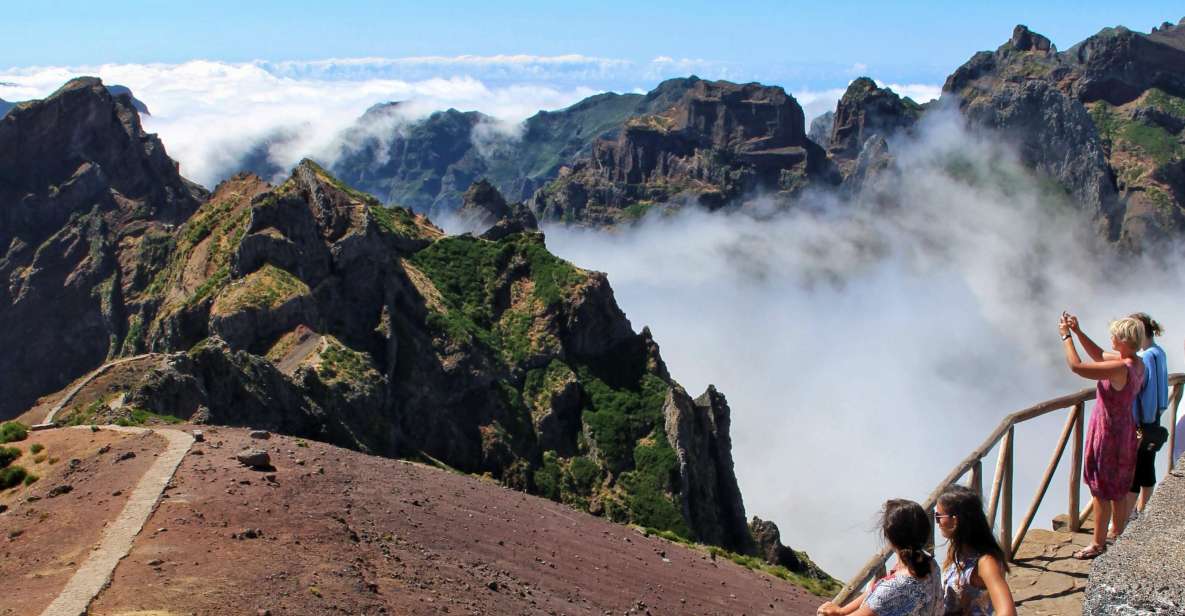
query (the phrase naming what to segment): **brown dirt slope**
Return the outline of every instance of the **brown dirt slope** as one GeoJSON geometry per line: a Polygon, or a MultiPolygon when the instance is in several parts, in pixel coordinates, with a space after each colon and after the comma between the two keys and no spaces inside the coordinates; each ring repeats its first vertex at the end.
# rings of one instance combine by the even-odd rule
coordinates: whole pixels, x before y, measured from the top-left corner
{"type": "MultiPolygon", "coordinates": [[[[246,430],[204,427],[207,442],[195,443],[128,555],[116,568],[111,584],[92,604],[90,614],[244,614],[266,609],[273,614],[716,614],[811,614],[822,600],[789,583],[595,517],[470,476],[275,435],[267,440],[250,439],[246,430]],[[275,470],[248,470],[234,461],[233,454],[248,445],[268,449],[275,470]]],[[[44,519],[35,525],[21,503],[0,518],[6,529],[15,518],[35,528],[73,519],[74,530],[55,529],[57,540],[76,533],[75,543],[97,533],[105,518],[83,516],[110,495],[109,486],[98,491],[79,480],[72,495],[35,502],[44,519]]],[[[61,561],[68,550],[29,530],[6,545],[4,578],[21,580],[10,614],[38,613],[47,601],[44,579],[39,594],[26,590],[34,552],[41,561],[61,561]]],[[[37,438],[96,438],[83,429],[38,433],[37,438]]],[[[60,588],[68,574],[53,579],[60,588]]]]}
{"type": "Polygon", "coordinates": [[[53,600],[99,541],[103,529],[123,510],[132,488],[164,447],[164,439],[154,434],[134,435],[107,430],[64,429],[32,432],[26,440],[6,445],[23,451],[16,463],[39,477],[38,481],[0,492],[0,558],[0,580],[5,580],[0,616],[38,614],[53,600]],[[68,493],[50,496],[62,486],[71,486],[68,493]],[[38,455],[30,452],[34,444],[43,447],[38,455]],[[136,457],[119,459],[130,452],[136,457]]]}

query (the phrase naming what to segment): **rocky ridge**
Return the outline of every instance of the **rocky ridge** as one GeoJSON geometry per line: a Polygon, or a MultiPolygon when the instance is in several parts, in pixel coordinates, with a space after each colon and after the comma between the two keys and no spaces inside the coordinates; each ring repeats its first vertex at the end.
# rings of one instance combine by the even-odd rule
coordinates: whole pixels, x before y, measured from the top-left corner
{"type": "Polygon", "coordinates": [[[0,403],[0,417],[16,414],[44,393],[58,389],[79,374],[122,352],[130,317],[145,308],[137,298],[167,258],[169,236],[205,199],[205,190],[183,179],[158,138],[144,132],[128,95],[113,96],[96,78],[74,79],[44,101],[20,103],[0,120],[0,262],[0,319],[15,326],[2,328],[0,342],[7,351],[0,357],[0,388],[6,392],[0,403]]]}
{"type": "MultiPolygon", "coordinates": [[[[419,120],[411,119],[401,102],[378,105],[367,111],[343,136],[344,148],[331,170],[346,183],[379,197],[385,203],[402,205],[434,216],[454,211],[462,205],[463,194],[472,183],[483,178],[515,202],[525,201],[542,185],[556,176],[561,168],[589,152],[595,139],[616,134],[629,117],[666,110],[687,89],[689,80],[677,79],[665,82],[646,95],[606,93],[595,95],[559,111],[540,111],[517,127],[505,126],[496,119],[477,112],[441,111],[419,120]]],[[[266,178],[276,171],[259,162],[266,178]]]]}
{"type": "Polygon", "coordinates": [[[952,98],[972,124],[999,131],[1018,145],[1023,159],[1063,188],[1080,209],[1094,219],[1102,236],[1134,252],[1147,242],[1179,235],[1185,228],[1185,132],[1185,82],[1180,68],[1185,66],[1185,19],[1180,25],[1166,24],[1146,34],[1122,28],[1108,28],[1061,53],[1047,38],[1018,25],[1009,41],[993,52],[979,52],[950,76],[944,86],[944,98],[952,98]]]}
{"type": "Polygon", "coordinates": [[[304,161],[278,186],[244,173],[207,192],[183,180],[154,136],[144,134],[126,97],[112,97],[96,79],[78,79],[43,101],[24,103],[0,122],[0,144],[20,142],[19,156],[0,157],[3,244],[11,246],[0,268],[11,283],[2,315],[31,327],[6,331],[5,382],[9,417],[109,358],[151,351],[162,357],[115,391],[104,389],[79,398],[60,416],[68,422],[131,421],[170,416],[199,423],[242,425],[323,440],[373,454],[415,458],[476,474],[622,522],[630,522],[747,554],[756,553],[732,467],[728,404],[714,388],[694,401],[670,377],[648,329],[637,334],[616,303],[604,274],[580,269],[550,254],[529,210],[511,205],[489,184],[470,191],[470,202],[498,220],[484,236],[447,236],[426,218],[403,208],[389,208],[340,181],[312,161],[304,161]]]}
{"type": "Polygon", "coordinates": [[[639,218],[655,205],[692,204],[717,210],[742,195],[764,190],[779,197],[790,197],[813,184],[834,184],[837,180],[824,151],[806,136],[803,112],[797,102],[780,87],[692,79],[687,79],[688,89],[672,107],[661,113],[631,117],[614,139],[597,139],[590,155],[561,170],[558,178],[534,194],[530,205],[540,219],[603,225],[639,218]]]}

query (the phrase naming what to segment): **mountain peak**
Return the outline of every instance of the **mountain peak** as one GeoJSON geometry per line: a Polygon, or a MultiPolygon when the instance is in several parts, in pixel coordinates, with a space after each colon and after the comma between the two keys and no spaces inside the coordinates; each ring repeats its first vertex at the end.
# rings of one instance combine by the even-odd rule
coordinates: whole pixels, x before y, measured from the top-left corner
{"type": "Polygon", "coordinates": [[[1047,37],[1031,31],[1027,26],[1020,24],[1015,27],[1009,42],[1014,49],[1021,51],[1028,51],[1032,50],[1041,51],[1057,51],[1047,37]]]}

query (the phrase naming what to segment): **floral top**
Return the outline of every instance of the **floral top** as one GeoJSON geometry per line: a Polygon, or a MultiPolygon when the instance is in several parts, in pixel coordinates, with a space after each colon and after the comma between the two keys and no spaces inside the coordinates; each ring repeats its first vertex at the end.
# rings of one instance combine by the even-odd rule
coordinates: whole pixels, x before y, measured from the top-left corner
{"type": "Polygon", "coordinates": [[[931,557],[930,562],[931,573],[922,579],[914,577],[903,570],[895,571],[875,584],[864,604],[878,616],[939,616],[941,612],[941,598],[942,594],[939,567],[931,557]]]}
{"type": "Polygon", "coordinates": [[[943,582],[943,616],[994,616],[994,609],[989,594],[985,588],[976,587],[971,581],[975,573],[979,558],[979,554],[973,554],[954,563],[944,571],[943,582]]]}

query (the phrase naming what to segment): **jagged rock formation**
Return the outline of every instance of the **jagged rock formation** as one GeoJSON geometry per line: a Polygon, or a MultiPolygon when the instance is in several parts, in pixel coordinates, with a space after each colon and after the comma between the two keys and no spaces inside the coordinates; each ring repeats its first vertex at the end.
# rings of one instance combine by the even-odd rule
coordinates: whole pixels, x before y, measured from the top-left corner
{"type": "Polygon", "coordinates": [[[808,133],[808,138],[817,144],[826,145],[829,141],[834,123],[835,111],[827,111],[811,121],[808,133]]]}
{"type": "MultiPolygon", "coordinates": [[[[128,398],[143,408],[187,416],[205,406],[211,421],[249,425],[318,438],[385,455],[424,456],[468,472],[489,473],[515,488],[531,490],[604,514],[736,548],[745,548],[743,509],[730,464],[711,477],[680,474],[674,451],[692,439],[720,440],[693,425],[665,435],[662,399],[676,385],[671,381],[648,334],[634,335],[602,274],[580,270],[550,255],[532,224],[481,237],[446,237],[426,220],[402,209],[387,209],[306,161],[281,186],[261,188],[258,178],[244,176],[223,185],[179,232],[175,253],[160,275],[159,311],[137,344],[157,351],[188,350],[188,357],[140,385],[128,398]],[[680,493],[693,490],[702,495],[691,516],[682,515],[680,493]]],[[[510,208],[490,185],[476,185],[469,195],[510,217],[510,208]]]]}
{"type": "Polygon", "coordinates": [[[461,206],[464,190],[481,177],[515,201],[525,201],[542,185],[556,176],[561,167],[588,153],[596,138],[615,135],[629,117],[662,111],[673,105],[686,88],[688,80],[670,80],[646,95],[606,93],[595,95],[567,108],[554,112],[542,111],[527,119],[520,127],[505,127],[493,118],[477,112],[462,112],[452,109],[432,114],[423,120],[408,119],[400,103],[379,104],[365,113],[345,135],[342,156],[333,164],[332,171],[345,182],[380,197],[385,203],[396,204],[434,215],[451,212],[461,206]]]}
{"type": "Polygon", "coordinates": [[[503,196],[487,180],[483,179],[473,184],[466,192],[461,208],[457,212],[457,216],[464,227],[482,232],[480,238],[496,241],[511,234],[539,230],[538,222],[533,213],[522,203],[508,204],[503,196]]]}
{"type": "Polygon", "coordinates": [[[749,531],[756,546],[757,552],[766,562],[782,566],[788,569],[817,579],[826,580],[830,577],[811,561],[805,553],[797,552],[782,544],[779,528],[774,522],[762,520],[758,517],[754,516],[749,524],[749,531]]]}
{"type": "Polygon", "coordinates": [[[754,543],[745,526],[745,515],[733,469],[730,434],[731,411],[724,396],[710,386],[703,395],[693,401],[681,388],[674,387],[668,392],[663,411],[666,433],[677,458],[680,482],[679,494],[684,515],[697,528],[711,529],[711,535],[701,535],[702,539],[710,543],[726,546],[738,552],[751,552],[754,543]]]}
{"type": "Polygon", "coordinates": [[[458,218],[474,228],[487,229],[498,221],[510,217],[512,212],[511,207],[499,191],[484,178],[469,187],[463,197],[461,206],[457,212],[458,218]]]}
{"type": "Polygon", "coordinates": [[[648,329],[635,333],[602,273],[584,271],[551,255],[529,209],[508,203],[490,183],[477,183],[467,192],[470,209],[487,213],[495,225],[481,236],[446,236],[427,219],[402,208],[390,208],[342,183],[312,161],[304,161],[277,187],[249,174],[236,175],[209,194],[183,180],[155,137],[144,134],[127,96],[113,97],[96,79],[79,79],[43,101],[22,104],[0,122],[0,160],[0,241],[9,247],[0,268],[8,281],[0,316],[21,326],[0,331],[7,417],[113,356],[157,352],[163,354],[120,382],[120,391],[103,390],[88,400],[76,399],[61,418],[80,423],[157,414],[206,423],[244,425],[337,443],[374,454],[417,458],[496,478],[506,484],[607,516],[748,553],[755,552],[732,466],[728,405],[715,388],[693,401],[670,376],[648,329]]]}
{"type": "Polygon", "coordinates": [[[71,81],[45,100],[20,103],[0,119],[0,277],[0,319],[9,325],[0,330],[0,391],[0,417],[12,416],[30,405],[37,396],[59,389],[79,374],[122,352],[130,318],[147,308],[137,297],[167,257],[173,227],[187,219],[205,196],[205,190],[183,179],[155,135],[145,134],[128,95],[113,96],[96,78],[80,78],[71,81]]]}
{"type": "Polygon", "coordinates": [[[1185,132],[1185,78],[1180,67],[1185,66],[1185,25],[1166,24],[1147,35],[1122,28],[1108,28],[1061,53],[1046,38],[1018,25],[1011,39],[994,52],[980,52],[951,75],[944,86],[944,95],[956,98],[961,109],[974,124],[1001,131],[1019,145],[1023,159],[1062,187],[1078,207],[1094,218],[1102,236],[1134,251],[1146,242],[1177,235],[1185,228],[1185,132]]]}
{"type": "Polygon", "coordinates": [[[855,167],[857,158],[861,157],[869,140],[878,135],[881,139],[877,147],[885,147],[884,139],[913,126],[922,114],[922,107],[908,97],[902,98],[888,88],[880,88],[872,79],[861,77],[852,82],[839,102],[831,122],[832,126],[827,143],[828,155],[835,161],[845,176],[851,174],[855,167]]]}
{"type": "Polygon", "coordinates": [[[597,140],[590,156],[561,172],[560,177],[535,194],[530,205],[541,219],[598,224],[610,224],[639,217],[655,205],[681,201],[716,209],[747,193],[764,189],[787,197],[816,182],[832,183],[834,178],[824,151],[806,137],[802,108],[782,88],[690,78],[688,89],[675,106],[661,113],[631,118],[615,139],[597,140]]]}
{"type": "Polygon", "coordinates": [[[150,111],[145,103],[136,98],[128,87],[120,85],[111,85],[106,88],[113,97],[127,97],[128,104],[142,115],[151,115],[150,111]]]}

